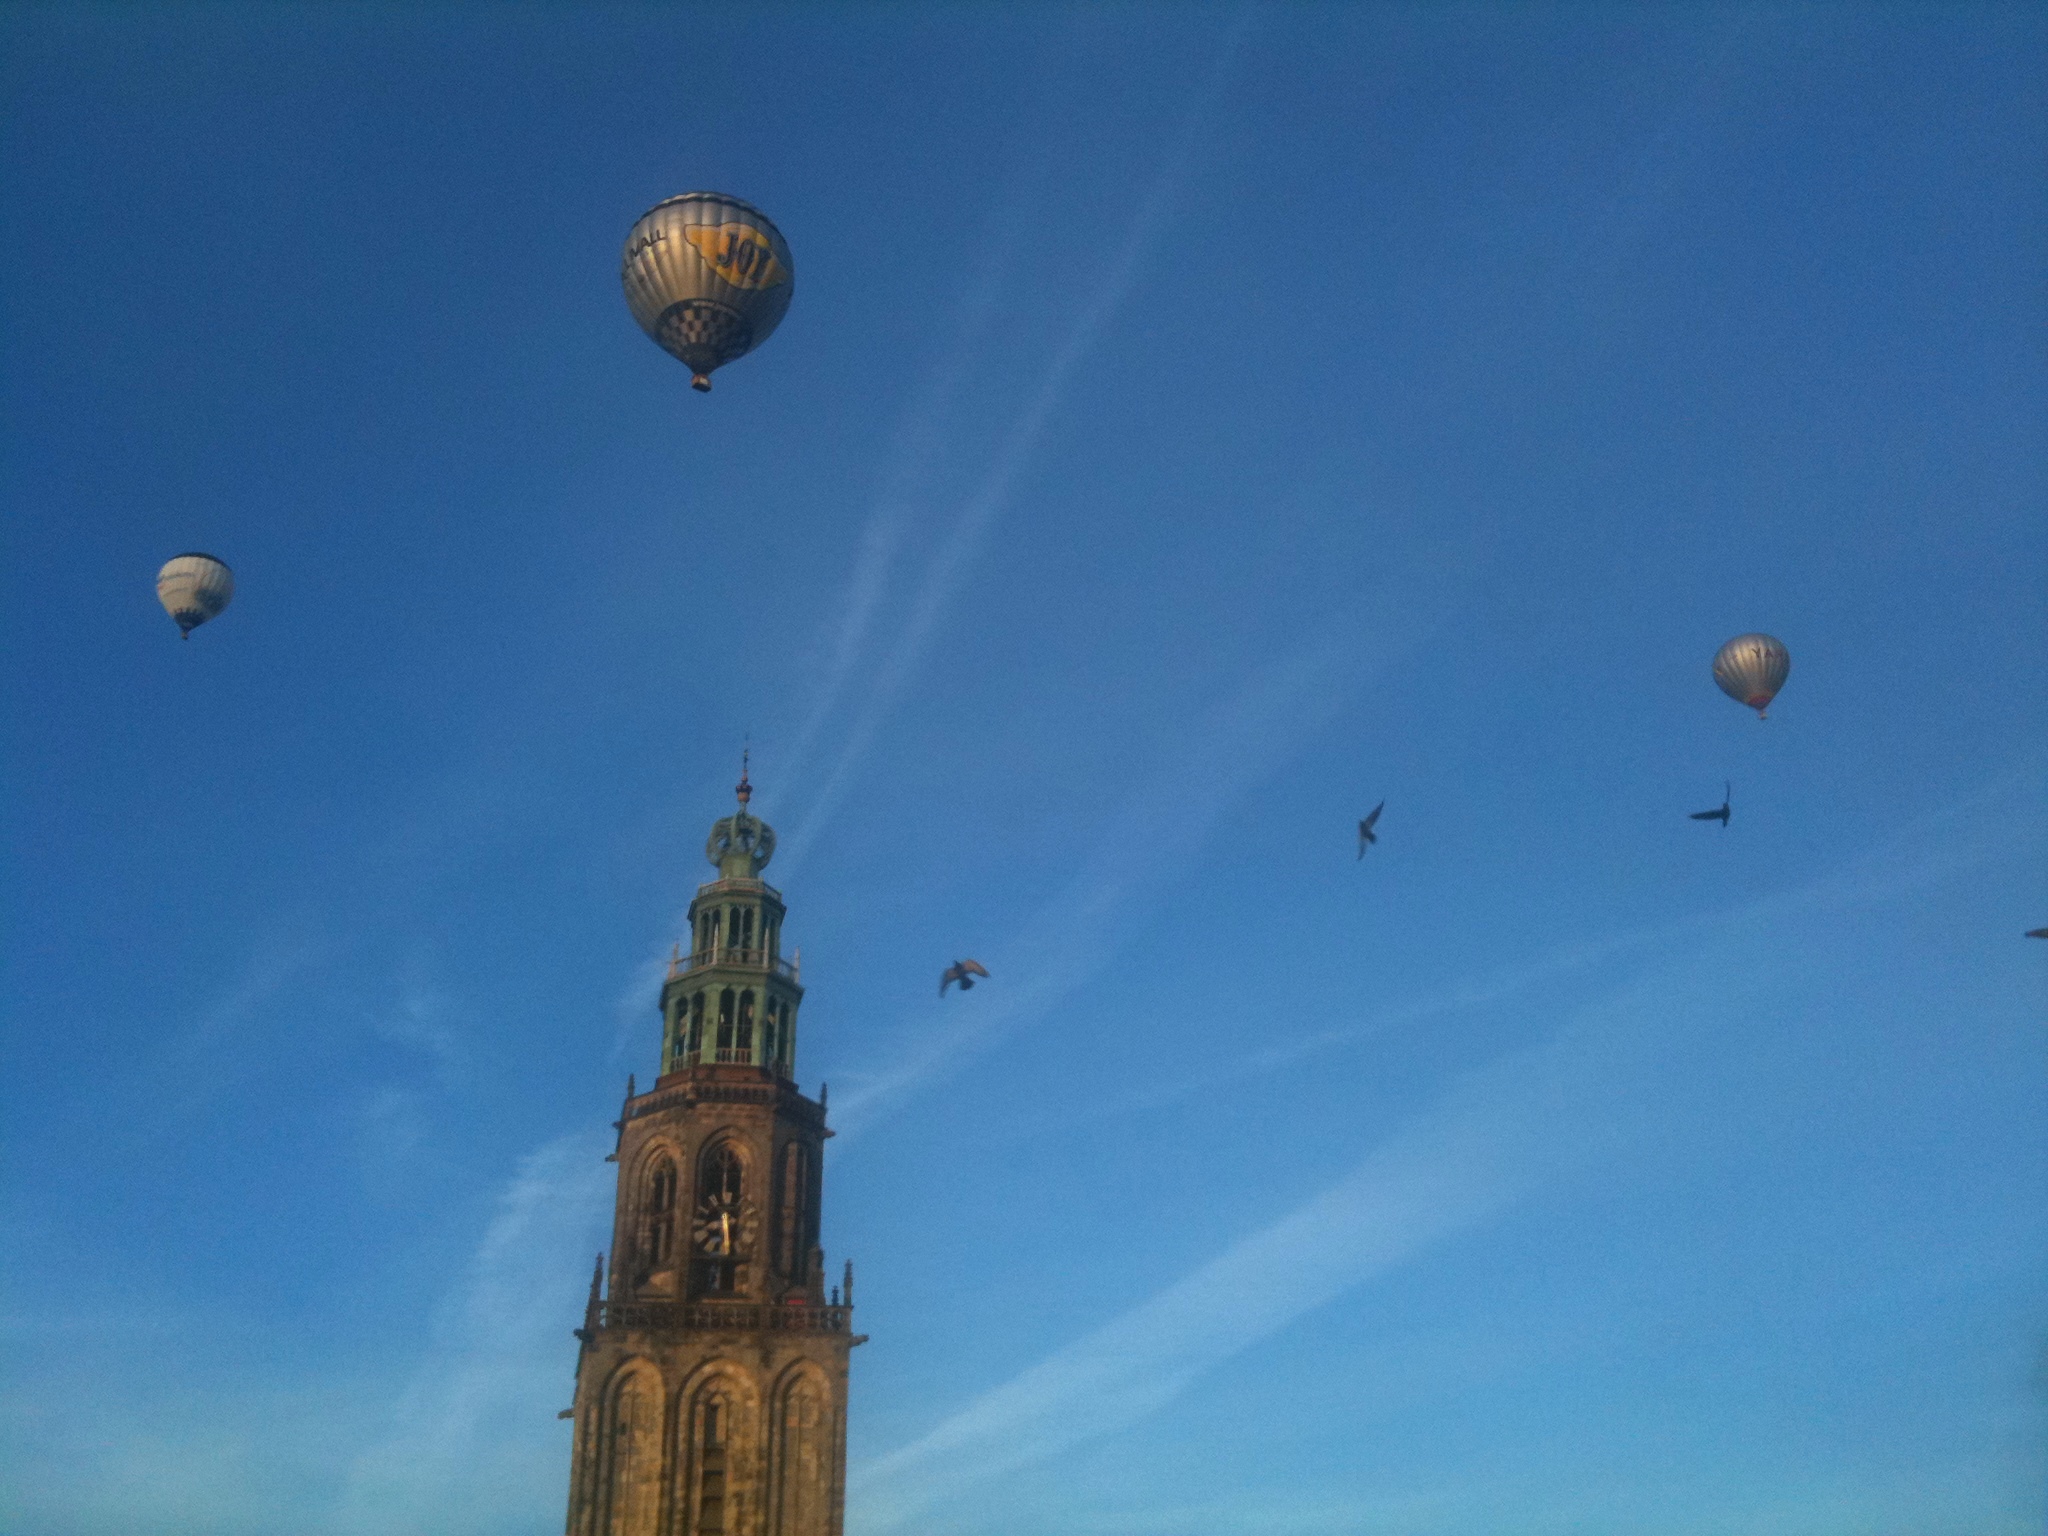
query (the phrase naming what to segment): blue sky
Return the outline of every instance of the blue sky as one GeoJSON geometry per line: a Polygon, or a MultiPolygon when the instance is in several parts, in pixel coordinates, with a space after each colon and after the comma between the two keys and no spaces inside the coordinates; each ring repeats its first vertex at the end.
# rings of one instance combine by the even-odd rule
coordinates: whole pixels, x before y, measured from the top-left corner
{"type": "Polygon", "coordinates": [[[2043,356],[2047,23],[2027,7],[814,8],[11,8],[0,22],[0,331],[8,644],[4,1529],[26,1536],[549,1532],[563,1513],[573,1322],[609,1217],[609,1127],[627,1073],[654,1070],[654,986],[747,740],[808,989],[798,1075],[833,1087],[825,1246],[860,1265],[849,1529],[854,1534],[1992,1536],[2040,1529],[2048,1389],[2048,947],[2019,937],[2048,920],[2048,356],[2043,356]],[[704,186],[769,209],[795,252],[798,294],[779,333],[702,397],[627,317],[615,273],[625,230],[654,201],[704,186]],[[235,606],[181,646],[150,585],[161,561],[195,547],[234,564],[235,606]],[[1713,648],[1751,628],[1789,643],[1792,680],[1764,724],[1713,689],[1713,648]],[[937,970],[967,953],[994,979],[938,1002],[937,970]],[[1384,797],[1381,845],[1356,862],[1351,823],[1384,797]],[[1733,824],[1696,824],[1730,780],[1733,824]]]}

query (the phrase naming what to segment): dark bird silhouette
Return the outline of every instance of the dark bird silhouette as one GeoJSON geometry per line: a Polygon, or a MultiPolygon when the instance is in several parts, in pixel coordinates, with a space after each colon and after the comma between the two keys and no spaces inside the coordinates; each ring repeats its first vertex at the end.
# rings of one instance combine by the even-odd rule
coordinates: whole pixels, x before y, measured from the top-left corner
{"type": "Polygon", "coordinates": [[[944,995],[948,986],[957,980],[963,992],[972,989],[976,975],[986,979],[990,973],[978,962],[970,958],[957,961],[942,973],[940,996],[944,995]]]}
{"type": "Polygon", "coordinates": [[[2048,928],[2041,928],[2027,931],[2025,936],[2046,939],[2048,939],[2048,928]]]}
{"type": "Polygon", "coordinates": [[[1368,816],[1360,821],[1358,825],[1359,842],[1357,858],[1362,859],[1368,846],[1378,841],[1374,828],[1384,808],[1384,799],[1368,816]]]}
{"type": "Polygon", "coordinates": [[[1729,822],[1731,811],[1730,800],[1731,786],[1724,781],[1724,800],[1721,806],[1715,809],[1696,813],[1691,813],[1689,819],[1708,821],[1719,820],[1725,830],[1729,822]]]}

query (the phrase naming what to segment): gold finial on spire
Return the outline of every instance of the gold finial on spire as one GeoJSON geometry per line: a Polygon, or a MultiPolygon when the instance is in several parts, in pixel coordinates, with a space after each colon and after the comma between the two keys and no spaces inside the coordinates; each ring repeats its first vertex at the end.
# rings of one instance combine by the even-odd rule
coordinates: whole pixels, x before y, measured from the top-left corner
{"type": "Polygon", "coordinates": [[[741,778],[736,787],[736,793],[740,807],[744,810],[750,802],[752,790],[749,780],[750,747],[743,748],[743,766],[741,778]]]}

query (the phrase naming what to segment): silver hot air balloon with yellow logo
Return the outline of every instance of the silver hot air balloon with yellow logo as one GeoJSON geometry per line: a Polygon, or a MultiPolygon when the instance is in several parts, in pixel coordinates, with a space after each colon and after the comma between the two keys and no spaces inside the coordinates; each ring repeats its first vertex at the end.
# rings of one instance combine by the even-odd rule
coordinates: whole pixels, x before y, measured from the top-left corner
{"type": "Polygon", "coordinates": [[[1732,638],[1720,648],[1713,660],[1712,670],[1716,683],[1728,696],[1756,710],[1760,718],[1765,717],[1768,706],[1785,684],[1790,668],[1789,652],[1781,641],[1767,634],[1751,633],[1732,638]]]}
{"type": "Polygon", "coordinates": [[[768,216],[743,201],[719,193],[693,192],[665,200],[639,218],[623,248],[622,283],[633,317],[653,340],[692,370],[694,389],[709,391],[712,371],[752,351],[772,333],[787,311],[793,292],[793,265],[788,246],[768,216]]]}

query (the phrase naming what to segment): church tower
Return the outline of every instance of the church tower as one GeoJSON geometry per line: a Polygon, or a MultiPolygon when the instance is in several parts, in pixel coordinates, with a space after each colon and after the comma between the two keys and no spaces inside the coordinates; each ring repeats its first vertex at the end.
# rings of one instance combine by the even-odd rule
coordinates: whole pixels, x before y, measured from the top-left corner
{"type": "Polygon", "coordinates": [[[798,964],[782,955],[783,900],[760,876],[775,850],[774,831],[747,810],[752,790],[743,772],[737,813],[714,824],[705,853],[718,872],[691,903],[689,954],[676,953],[661,993],[661,1074],[646,1094],[629,1087],[618,1126],[616,1210],[611,1262],[594,1274],[577,1367],[567,1536],[838,1536],[842,1528],[849,1351],[864,1338],[851,1332],[853,1267],[827,1295],[818,1239],[825,1101],[806,1098],[793,1082],[801,988],[798,964]]]}

